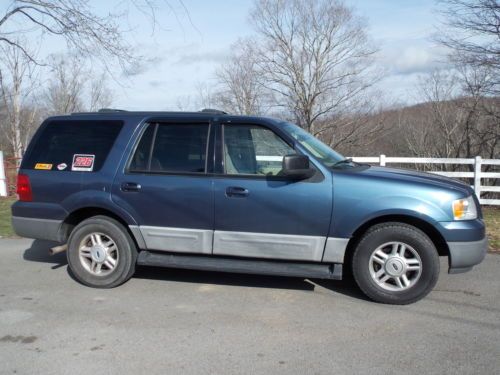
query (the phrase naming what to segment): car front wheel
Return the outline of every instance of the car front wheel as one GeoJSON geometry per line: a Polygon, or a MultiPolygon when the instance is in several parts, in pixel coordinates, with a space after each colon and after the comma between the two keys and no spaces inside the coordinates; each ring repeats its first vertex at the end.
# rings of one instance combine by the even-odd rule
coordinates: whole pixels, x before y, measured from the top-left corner
{"type": "Polygon", "coordinates": [[[391,304],[407,304],[415,302],[427,295],[436,284],[439,274],[439,259],[437,251],[433,243],[426,234],[417,228],[403,223],[384,223],[372,227],[365,233],[358,243],[352,259],[352,265],[354,278],[359,287],[367,296],[376,301],[391,304]]]}

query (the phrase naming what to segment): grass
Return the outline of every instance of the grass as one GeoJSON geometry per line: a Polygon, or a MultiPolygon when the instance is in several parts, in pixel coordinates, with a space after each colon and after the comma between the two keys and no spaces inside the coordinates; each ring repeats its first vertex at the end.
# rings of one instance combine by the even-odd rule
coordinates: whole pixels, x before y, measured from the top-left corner
{"type": "MultiPolygon", "coordinates": [[[[500,253],[500,207],[483,207],[483,213],[489,239],[490,251],[500,253]]],[[[10,209],[11,205],[15,200],[11,199],[0,198],[0,237],[13,237],[15,235],[11,226],[11,213],[10,209]]]]}
{"type": "Polygon", "coordinates": [[[11,212],[10,210],[12,203],[16,200],[7,198],[0,198],[0,237],[11,237],[15,235],[12,228],[11,223],[11,212]]]}
{"type": "Polygon", "coordinates": [[[500,253],[500,207],[484,207],[483,210],[483,214],[486,225],[487,232],[489,239],[489,243],[490,251],[500,253]]]}

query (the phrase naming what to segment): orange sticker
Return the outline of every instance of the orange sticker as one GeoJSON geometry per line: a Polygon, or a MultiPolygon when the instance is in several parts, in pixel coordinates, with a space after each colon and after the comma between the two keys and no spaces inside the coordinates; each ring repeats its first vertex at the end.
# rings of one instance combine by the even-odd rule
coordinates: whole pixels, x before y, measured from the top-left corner
{"type": "Polygon", "coordinates": [[[43,170],[51,170],[53,165],[54,164],[38,163],[37,163],[34,168],[34,169],[43,170]]]}

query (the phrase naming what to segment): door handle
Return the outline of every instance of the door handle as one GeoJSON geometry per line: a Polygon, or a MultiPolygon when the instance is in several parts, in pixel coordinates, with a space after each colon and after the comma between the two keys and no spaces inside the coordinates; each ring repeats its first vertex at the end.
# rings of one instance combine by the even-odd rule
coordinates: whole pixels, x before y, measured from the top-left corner
{"type": "Polygon", "coordinates": [[[129,182],[125,182],[121,184],[121,190],[124,192],[137,192],[141,189],[141,185],[137,183],[129,182]]]}
{"type": "Polygon", "coordinates": [[[226,190],[226,196],[229,197],[245,197],[249,195],[249,190],[245,188],[241,187],[227,187],[226,190]]]}

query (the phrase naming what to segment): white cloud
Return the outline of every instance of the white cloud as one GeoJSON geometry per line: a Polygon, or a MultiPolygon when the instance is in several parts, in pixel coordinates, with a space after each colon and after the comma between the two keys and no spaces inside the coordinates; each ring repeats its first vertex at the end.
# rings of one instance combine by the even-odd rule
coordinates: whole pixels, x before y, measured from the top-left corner
{"type": "Polygon", "coordinates": [[[419,72],[425,72],[430,70],[434,68],[436,62],[434,56],[432,56],[428,49],[412,46],[404,49],[401,54],[394,62],[393,67],[396,73],[403,74],[409,74],[419,72]]]}
{"type": "Polygon", "coordinates": [[[190,65],[198,63],[219,63],[224,61],[227,57],[229,52],[226,50],[221,50],[217,51],[193,52],[186,53],[180,56],[178,60],[174,64],[183,66],[190,65]]]}
{"type": "Polygon", "coordinates": [[[441,47],[433,45],[430,41],[424,40],[414,40],[395,43],[382,49],[380,53],[380,63],[390,75],[409,75],[417,73],[426,73],[445,66],[444,64],[446,51],[441,47]]]}

